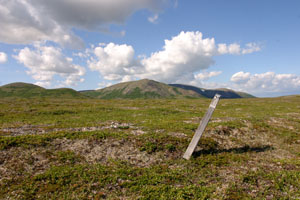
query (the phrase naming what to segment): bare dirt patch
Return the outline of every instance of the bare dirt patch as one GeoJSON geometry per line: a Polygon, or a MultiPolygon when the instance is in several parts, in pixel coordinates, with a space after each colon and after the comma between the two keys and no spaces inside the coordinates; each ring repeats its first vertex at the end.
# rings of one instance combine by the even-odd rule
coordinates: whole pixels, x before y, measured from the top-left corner
{"type": "Polygon", "coordinates": [[[175,132],[171,132],[167,134],[174,137],[183,138],[187,138],[187,135],[185,133],[175,132]]]}
{"type": "Polygon", "coordinates": [[[146,134],[146,132],[140,129],[135,129],[137,130],[132,130],[130,133],[137,136],[140,135],[146,134]]]}
{"type": "Polygon", "coordinates": [[[267,121],[269,125],[279,127],[286,128],[292,130],[296,129],[290,124],[290,122],[283,118],[272,117],[267,121]]]}
{"type": "Polygon", "coordinates": [[[106,163],[110,159],[114,159],[123,160],[140,167],[151,165],[159,161],[162,161],[159,154],[148,154],[137,149],[134,144],[134,141],[130,142],[130,141],[110,139],[106,139],[102,141],[77,140],[58,139],[53,142],[57,149],[64,150],[70,150],[75,152],[79,154],[84,157],[87,162],[92,163],[106,163]]]}
{"type": "Polygon", "coordinates": [[[206,131],[205,136],[211,138],[218,143],[218,146],[222,146],[225,149],[242,147],[246,145],[251,146],[272,146],[272,143],[273,144],[269,138],[269,134],[261,131],[258,131],[252,127],[251,123],[247,123],[247,127],[238,128],[234,128],[227,126],[225,126],[221,125],[214,128],[210,128],[206,131]]]}
{"type": "Polygon", "coordinates": [[[201,117],[194,117],[188,120],[183,121],[184,123],[193,124],[199,123],[201,119],[201,117]]]}
{"type": "Polygon", "coordinates": [[[157,152],[149,154],[144,151],[140,151],[135,145],[135,141],[128,141],[123,139],[119,140],[116,139],[94,140],[93,141],[86,139],[71,140],[63,138],[65,139],[57,139],[53,141],[51,146],[43,147],[26,148],[22,147],[13,147],[9,149],[0,151],[0,182],[4,179],[8,179],[21,177],[27,174],[35,175],[43,172],[53,166],[67,164],[63,161],[57,159],[57,154],[61,152],[71,152],[83,159],[75,162],[93,164],[97,163],[108,164],[110,159],[117,160],[121,160],[126,161],[135,166],[140,167],[146,167],[161,162],[165,159],[163,152],[157,152]]]}
{"type": "MultiPolygon", "coordinates": [[[[83,132],[96,131],[108,129],[130,129],[139,130],[137,126],[136,128],[133,124],[127,123],[121,123],[114,121],[103,122],[100,126],[83,127],[67,128],[49,128],[50,125],[42,125],[44,126],[36,125],[27,125],[19,127],[2,128],[0,131],[5,136],[10,136],[29,135],[37,135],[55,132],[69,131],[72,132],[83,132]]],[[[136,131],[140,134],[141,134],[141,131],[136,131]]]]}
{"type": "Polygon", "coordinates": [[[26,149],[19,147],[14,147],[8,150],[4,150],[0,151],[0,182],[4,179],[15,178],[28,174],[38,174],[43,172],[50,167],[50,164],[54,164],[56,163],[51,163],[48,151],[49,149],[42,148],[26,149]]]}
{"type": "MultiPolygon", "coordinates": [[[[236,120],[236,118],[225,117],[223,118],[212,118],[210,121],[210,123],[218,123],[232,121],[236,120]]],[[[195,117],[193,118],[189,119],[191,120],[186,120],[183,122],[190,124],[198,124],[200,123],[202,118],[200,117],[195,117]]]]}
{"type": "Polygon", "coordinates": [[[293,112],[291,113],[286,113],[286,115],[291,116],[293,116],[300,117],[300,113],[293,112]]]}
{"type": "Polygon", "coordinates": [[[28,125],[24,125],[26,126],[16,127],[4,128],[0,129],[1,132],[5,133],[9,136],[25,135],[29,135],[44,134],[50,131],[48,130],[46,130],[46,126],[28,125]]]}
{"type": "Polygon", "coordinates": [[[236,118],[226,117],[222,118],[212,118],[212,120],[210,120],[210,123],[214,123],[227,122],[236,120],[236,118]]]}

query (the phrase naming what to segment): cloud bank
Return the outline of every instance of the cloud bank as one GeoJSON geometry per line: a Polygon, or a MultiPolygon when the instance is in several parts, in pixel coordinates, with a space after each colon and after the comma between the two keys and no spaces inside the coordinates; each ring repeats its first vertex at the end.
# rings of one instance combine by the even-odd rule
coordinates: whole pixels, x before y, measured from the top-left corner
{"type": "Polygon", "coordinates": [[[85,74],[85,68],[81,66],[73,64],[72,58],[67,57],[63,55],[61,48],[56,48],[52,46],[45,46],[35,45],[34,50],[27,47],[19,51],[18,55],[15,55],[14,58],[24,65],[28,69],[27,73],[34,79],[38,82],[35,84],[46,87],[50,87],[53,80],[54,76],[58,76],[64,80],[60,82],[60,86],[75,86],[78,82],[82,82],[85,80],[81,77],[85,74]]]}
{"type": "Polygon", "coordinates": [[[298,76],[294,74],[277,74],[273,72],[269,72],[258,74],[252,74],[248,72],[244,72],[242,71],[234,74],[231,78],[232,86],[236,89],[247,91],[254,94],[288,93],[299,93],[300,91],[300,76],[298,76]]]}
{"type": "Polygon", "coordinates": [[[169,40],[166,40],[162,50],[153,53],[149,56],[135,56],[135,52],[132,46],[124,44],[120,45],[112,43],[96,46],[91,51],[91,59],[88,60],[88,65],[91,70],[99,71],[103,78],[109,81],[125,81],[143,78],[155,79],[156,80],[168,83],[174,83],[178,82],[183,83],[189,83],[197,79],[202,79],[206,76],[212,77],[220,74],[220,72],[211,72],[211,74],[200,74],[196,75],[199,71],[207,69],[214,64],[214,57],[225,54],[231,54],[235,55],[251,53],[260,50],[259,46],[253,43],[248,43],[244,49],[238,44],[216,44],[214,38],[203,38],[202,32],[182,32],[169,40]]]}
{"type": "Polygon", "coordinates": [[[100,31],[107,30],[109,24],[121,24],[133,13],[138,10],[147,9],[156,12],[168,1],[166,0],[83,0],[0,0],[0,41],[5,43],[16,44],[28,44],[37,41],[51,40],[64,46],[68,46],[74,48],[80,48],[84,46],[83,41],[73,33],[72,28],[81,29],[92,31],[100,31]]]}

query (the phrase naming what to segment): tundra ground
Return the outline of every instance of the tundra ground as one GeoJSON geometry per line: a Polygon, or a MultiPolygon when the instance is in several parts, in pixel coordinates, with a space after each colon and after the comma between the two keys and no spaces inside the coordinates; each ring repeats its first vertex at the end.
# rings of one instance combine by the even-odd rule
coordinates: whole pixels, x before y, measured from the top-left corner
{"type": "Polygon", "coordinates": [[[291,96],[278,98],[220,100],[211,120],[191,160],[183,160],[182,156],[211,100],[204,99],[126,100],[103,100],[81,99],[58,100],[52,99],[0,99],[0,199],[300,199],[300,96],[291,96]]]}

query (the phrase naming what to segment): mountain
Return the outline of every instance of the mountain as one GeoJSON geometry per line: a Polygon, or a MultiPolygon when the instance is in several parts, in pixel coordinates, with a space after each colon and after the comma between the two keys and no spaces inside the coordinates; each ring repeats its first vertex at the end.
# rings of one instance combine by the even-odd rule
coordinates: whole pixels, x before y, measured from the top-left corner
{"type": "Polygon", "coordinates": [[[141,79],[143,80],[120,83],[103,89],[92,91],[82,91],[82,93],[88,96],[93,97],[104,99],[126,98],[126,99],[149,98],[196,98],[203,97],[202,95],[194,91],[190,90],[186,90],[181,88],[170,86],[166,84],[151,80],[147,79],[141,79]]]}
{"type": "Polygon", "coordinates": [[[171,86],[187,90],[193,91],[205,97],[209,98],[213,98],[216,93],[217,95],[217,93],[221,95],[221,98],[254,98],[256,97],[252,95],[247,93],[241,92],[236,92],[236,91],[224,88],[216,89],[207,89],[199,88],[194,86],[179,84],[168,84],[171,86]]]}
{"type": "Polygon", "coordinates": [[[255,97],[246,93],[241,92],[237,92],[225,88],[217,89],[205,89],[187,85],[177,84],[166,84],[152,80],[146,79],[141,80],[121,83],[113,85],[109,87],[97,90],[93,90],[77,91],[68,88],[50,89],[46,89],[42,87],[32,84],[24,83],[20,82],[8,84],[0,87],[0,98],[9,97],[34,98],[37,97],[60,98],[90,98],[113,99],[132,99],[171,98],[212,98],[217,93],[221,95],[221,98],[251,98],[255,97]]]}
{"type": "Polygon", "coordinates": [[[0,87],[0,98],[7,97],[16,97],[27,98],[42,97],[63,98],[87,98],[87,97],[80,93],[72,89],[68,88],[50,89],[46,89],[42,87],[33,84],[18,82],[17,83],[13,83],[5,85],[0,87]]]}

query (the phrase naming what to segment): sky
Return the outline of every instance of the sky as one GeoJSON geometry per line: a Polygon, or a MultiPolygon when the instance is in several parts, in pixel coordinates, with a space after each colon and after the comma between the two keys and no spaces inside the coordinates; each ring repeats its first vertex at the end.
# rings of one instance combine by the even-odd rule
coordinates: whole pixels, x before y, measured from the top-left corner
{"type": "Polygon", "coordinates": [[[96,89],[106,87],[116,83],[137,80],[146,78],[166,83],[178,83],[191,85],[203,88],[227,88],[250,93],[259,97],[269,97],[296,94],[300,94],[300,0],[294,0],[143,0],[0,0],[0,85],[16,82],[24,82],[36,84],[46,88],[68,87],[78,90],[96,89]]]}

